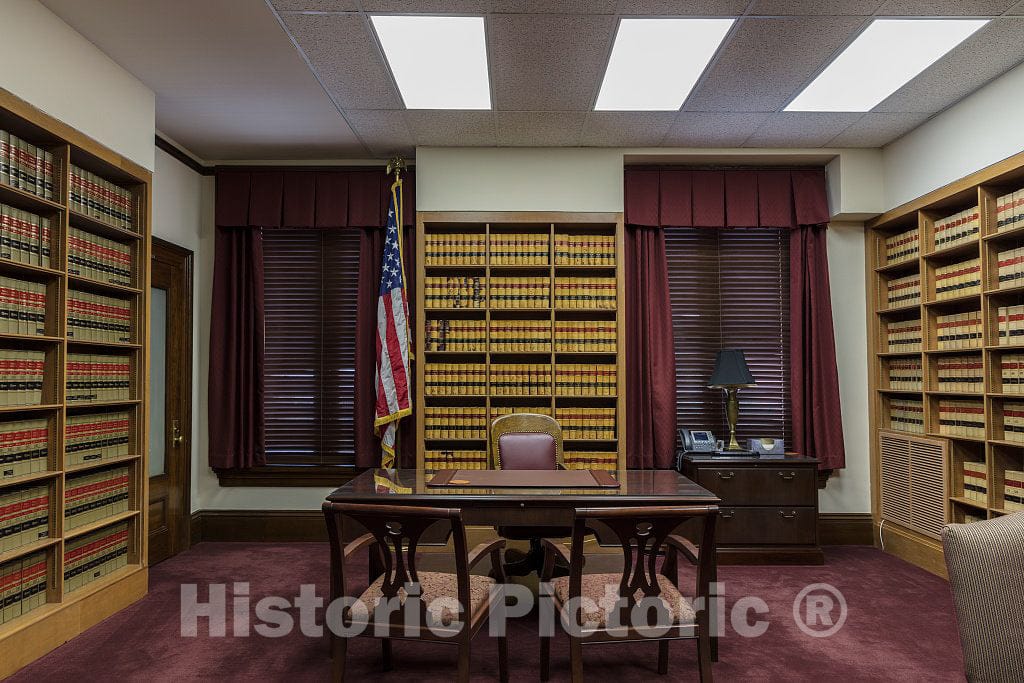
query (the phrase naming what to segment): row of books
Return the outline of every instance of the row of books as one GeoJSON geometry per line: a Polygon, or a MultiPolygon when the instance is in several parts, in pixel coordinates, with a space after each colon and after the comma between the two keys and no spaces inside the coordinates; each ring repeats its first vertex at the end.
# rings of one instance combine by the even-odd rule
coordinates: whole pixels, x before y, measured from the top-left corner
{"type": "Polygon", "coordinates": [[[486,391],[487,368],[486,364],[478,363],[463,363],[459,364],[439,363],[425,363],[424,368],[424,391],[426,395],[438,396],[445,395],[484,395],[486,391]]]}
{"type": "Polygon", "coordinates": [[[567,469],[606,470],[613,471],[618,469],[618,460],[617,453],[613,451],[575,450],[565,450],[563,455],[567,469]]]}
{"type": "Polygon", "coordinates": [[[978,355],[940,357],[936,362],[937,370],[937,387],[938,391],[984,393],[984,378],[982,357],[978,355]]]}
{"type": "Polygon", "coordinates": [[[617,366],[613,364],[556,364],[555,371],[555,390],[557,396],[615,396],[617,392],[617,366]]]}
{"type": "Polygon", "coordinates": [[[935,300],[944,300],[972,294],[979,294],[982,290],[981,263],[979,257],[969,260],[935,268],[935,300]]]}
{"type": "Polygon", "coordinates": [[[424,287],[425,307],[430,308],[471,308],[480,309],[486,307],[487,297],[487,277],[473,276],[451,277],[424,277],[424,287]]]}
{"type": "Polygon", "coordinates": [[[614,266],[616,262],[615,245],[615,237],[611,235],[571,235],[557,234],[555,238],[555,265],[576,266],[580,265],[597,266],[614,266]]]}
{"type": "Polygon", "coordinates": [[[47,288],[44,284],[4,276],[0,276],[0,333],[27,335],[46,335],[46,318],[47,288]]]}
{"type": "Polygon", "coordinates": [[[45,352],[34,350],[18,350],[5,348],[0,350],[0,405],[6,406],[21,405],[38,405],[42,402],[45,362],[45,352]]]}
{"type": "Polygon", "coordinates": [[[1002,289],[1019,286],[1024,278],[1024,246],[1004,251],[997,253],[997,270],[998,288],[1002,289]]]}
{"type": "Polygon", "coordinates": [[[491,320],[490,325],[490,351],[495,352],[545,352],[551,350],[551,322],[546,320],[491,320]]]}
{"type": "Polygon", "coordinates": [[[938,405],[939,433],[943,435],[983,439],[985,438],[985,425],[984,404],[980,401],[940,399],[938,405]]]}
{"type": "Polygon", "coordinates": [[[46,199],[54,199],[55,195],[55,165],[52,153],[41,147],[32,144],[7,131],[0,130],[0,184],[7,185],[46,199]]]}
{"type": "Polygon", "coordinates": [[[555,325],[555,351],[560,352],[603,352],[614,353],[617,349],[617,327],[615,321],[594,321],[556,320],[555,325]]]}
{"type": "Polygon", "coordinates": [[[521,413],[531,413],[552,416],[553,412],[550,406],[491,406],[490,412],[491,416],[491,424],[497,418],[505,415],[521,413]]]}
{"type": "Polygon", "coordinates": [[[963,487],[963,497],[967,499],[977,501],[987,506],[988,481],[985,462],[964,461],[962,465],[963,487]]]}
{"type": "Polygon", "coordinates": [[[134,202],[131,192],[72,164],[70,176],[70,210],[90,217],[112,226],[129,230],[134,230],[134,202]]]}
{"type": "Polygon", "coordinates": [[[1015,191],[999,197],[996,201],[996,232],[1001,232],[1024,227],[1024,187],[1015,191]]]}
{"type": "Polygon", "coordinates": [[[964,510],[963,513],[963,523],[971,523],[985,520],[987,517],[964,510]]]}
{"type": "Polygon", "coordinates": [[[978,348],[982,346],[983,334],[982,317],[981,310],[962,313],[936,316],[936,338],[938,350],[953,350],[978,348]]]}
{"type": "Polygon", "coordinates": [[[424,423],[425,439],[471,439],[486,440],[488,431],[487,410],[482,406],[454,407],[441,407],[429,406],[424,408],[424,423]]]}
{"type": "Polygon", "coordinates": [[[1004,440],[1018,443],[1024,443],[1024,403],[1007,402],[1002,405],[1003,417],[1003,424],[1004,440]]]}
{"type": "Polygon", "coordinates": [[[437,319],[426,319],[425,324],[425,350],[430,351],[485,352],[487,336],[485,320],[437,319]]]}
{"type": "Polygon", "coordinates": [[[28,614],[46,603],[47,571],[48,564],[46,551],[41,551],[0,565],[0,624],[9,623],[20,617],[28,614]]]}
{"type": "Polygon", "coordinates": [[[939,250],[975,240],[980,231],[980,206],[975,206],[934,221],[933,245],[935,250],[939,250]]]}
{"type": "Polygon", "coordinates": [[[922,294],[920,274],[916,273],[902,277],[886,281],[887,308],[893,308],[920,304],[922,294]]]}
{"type": "Polygon", "coordinates": [[[920,319],[900,321],[887,321],[886,326],[886,348],[889,353],[918,352],[922,349],[922,327],[920,319]]]}
{"type": "Polygon", "coordinates": [[[126,521],[78,537],[65,542],[63,573],[65,592],[72,592],[127,565],[129,542],[129,527],[126,521]]]}
{"type": "Polygon", "coordinates": [[[68,403],[95,401],[118,401],[129,400],[131,383],[131,365],[129,356],[69,353],[67,357],[66,376],[66,399],[68,403]]]}
{"type": "Polygon", "coordinates": [[[1013,306],[1000,306],[997,310],[997,344],[1001,346],[1010,346],[1020,344],[1024,339],[1024,305],[1015,305],[1013,306]]]}
{"type": "Polygon", "coordinates": [[[886,266],[887,265],[916,259],[920,252],[919,232],[916,228],[905,232],[887,237],[884,239],[885,259],[886,266]]]}
{"type": "Polygon", "coordinates": [[[65,529],[72,529],[101,520],[128,510],[130,477],[128,466],[115,466],[99,470],[69,475],[65,482],[64,505],[65,529]]]}
{"type": "Polygon", "coordinates": [[[96,235],[71,226],[68,236],[68,272],[72,275],[121,286],[132,286],[132,246],[96,235]]]}
{"type": "Polygon", "coordinates": [[[1004,393],[1019,393],[1024,394],[1024,354],[1018,353],[1005,353],[999,358],[1001,391],[1004,393]]]}
{"type": "Polygon", "coordinates": [[[555,412],[555,416],[561,427],[564,439],[597,440],[611,440],[616,438],[616,413],[615,408],[600,407],[558,407],[555,412]]]}
{"type": "Polygon", "coordinates": [[[917,358],[893,359],[887,362],[887,372],[888,388],[892,390],[907,391],[920,391],[923,387],[923,365],[921,359],[917,358]]]}
{"type": "Polygon", "coordinates": [[[424,450],[424,467],[429,470],[454,469],[468,469],[485,470],[489,468],[487,450],[443,450],[424,450]]]}
{"type": "Polygon", "coordinates": [[[7,489],[0,489],[0,554],[44,539],[49,538],[51,501],[50,496],[50,485],[46,483],[25,485],[7,489]]]}
{"type": "Polygon", "coordinates": [[[79,341],[95,341],[111,343],[132,343],[132,305],[129,300],[74,290],[69,290],[67,306],[67,338],[79,341]]]}
{"type": "Polygon", "coordinates": [[[1003,509],[1007,510],[1018,511],[1024,510],[1024,471],[1014,470],[1006,470],[1004,473],[1003,509]]]}
{"type": "Polygon", "coordinates": [[[548,234],[511,234],[491,233],[490,238],[490,265],[548,265],[550,261],[550,243],[548,234]]]}
{"type": "Polygon", "coordinates": [[[550,304],[551,285],[549,277],[491,277],[489,283],[491,308],[500,309],[512,308],[520,309],[549,308],[550,304]]]}
{"type": "Polygon", "coordinates": [[[474,265],[483,266],[486,262],[486,237],[483,233],[473,234],[462,233],[446,234],[429,233],[424,235],[425,265],[474,265]]]}
{"type": "Polygon", "coordinates": [[[922,401],[911,399],[898,399],[894,398],[889,401],[889,420],[891,429],[906,432],[919,434],[924,433],[924,409],[922,401]]]}
{"type": "Polygon", "coordinates": [[[71,466],[102,461],[129,455],[131,419],[128,411],[118,411],[92,414],[72,414],[67,416],[65,428],[65,465],[71,466]]]}
{"type": "Polygon", "coordinates": [[[48,470],[49,440],[48,422],[45,418],[28,419],[0,422],[0,480],[42,472],[48,470]]]}
{"type": "Polygon", "coordinates": [[[555,307],[561,309],[587,309],[612,310],[616,309],[617,293],[617,282],[615,278],[606,277],[602,278],[588,278],[560,277],[555,279],[555,307]]]}
{"type": "Polygon", "coordinates": [[[0,257],[9,261],[48,268],[51,264],[51,219],[37,214],[0,204],[0,257]]]}
{"type": "Polygon", "coordinates": [[[497,396],[551,396],[551,376],[552,368],[550,364],[492,364],[490,368],[490,394],[497,396]]]}

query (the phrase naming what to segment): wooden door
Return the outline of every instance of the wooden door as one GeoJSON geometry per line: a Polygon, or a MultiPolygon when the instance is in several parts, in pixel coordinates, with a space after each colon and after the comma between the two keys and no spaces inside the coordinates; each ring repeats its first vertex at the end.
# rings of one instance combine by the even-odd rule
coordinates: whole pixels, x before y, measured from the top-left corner
{"type": "Polygon", "coordinates": [[[190,500],[192,353],[192,280],[193,252],[158,239],[153,239],[151,264],[150,313],[151,317],[150,354],[149,504],[148,511],[149,529],[148,564],[153,565],[187,548],[189,544],[190,500]]]}

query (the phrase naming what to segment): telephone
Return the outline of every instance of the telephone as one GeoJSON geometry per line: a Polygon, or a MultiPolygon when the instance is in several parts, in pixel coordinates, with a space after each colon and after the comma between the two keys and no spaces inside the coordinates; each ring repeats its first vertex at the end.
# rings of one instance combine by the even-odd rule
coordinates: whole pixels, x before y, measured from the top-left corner
{"type": "Polygon", "coordinates": [[[717,443],[713,433],[707,430],[697,430],[682,429],[678,430],[681,447],[683,452],[711,453],[715,453],[717,449],[717,443]]]}

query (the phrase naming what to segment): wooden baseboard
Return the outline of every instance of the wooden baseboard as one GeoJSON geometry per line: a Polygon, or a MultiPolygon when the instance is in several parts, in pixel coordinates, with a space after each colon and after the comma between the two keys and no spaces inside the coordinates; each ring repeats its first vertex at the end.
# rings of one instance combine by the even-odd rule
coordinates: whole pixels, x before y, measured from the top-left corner
{"type": "Polygon", "coordinates": [[[818,526],[819,532],[819,541],[821,545],[874,545],[873,521],[871,513],[820,513],[818,526]]]}
{"type": "MultiPolygon", "coordinates": [[[[922,535],[918,533],[887,522],[882,527],[882,537],[884,541],[884,550],[889,553],[936,575],[944,579],[948,579],[942,546],[940,541],[922,535]]],[[[874,536],[878,538],[879,526],[873,524],[874,536]]]]}

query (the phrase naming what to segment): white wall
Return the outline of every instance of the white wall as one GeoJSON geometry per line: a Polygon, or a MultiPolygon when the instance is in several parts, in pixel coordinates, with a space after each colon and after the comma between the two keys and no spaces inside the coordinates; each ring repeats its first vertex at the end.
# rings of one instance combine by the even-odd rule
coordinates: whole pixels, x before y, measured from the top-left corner
{"type": "Polygon", "coordinates": [[[155,94],[36,0],[0,0],[0,64],[5,65],[0,85],[17,96],[149,170],[154,169],[155,94]]]}

